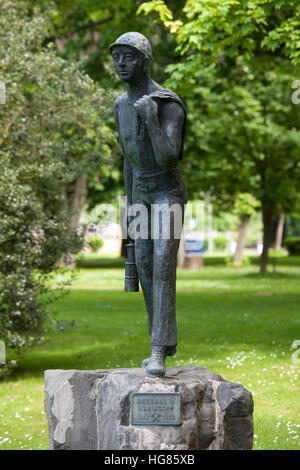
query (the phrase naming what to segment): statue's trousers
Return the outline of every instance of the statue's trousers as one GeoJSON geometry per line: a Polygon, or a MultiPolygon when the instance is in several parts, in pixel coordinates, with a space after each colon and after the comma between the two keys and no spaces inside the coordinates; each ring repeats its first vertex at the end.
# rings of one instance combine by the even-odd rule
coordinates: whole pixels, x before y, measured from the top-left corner
{"type": "Polygon", "coordinates": [[[135,255],[138,274],[143,292],[148,314],[148,323],[151,340],[151,346],[161,347],[170,355],[175,353],[177,342],[176,311],[176,276],[177,254],[179,246],[184,214],[184,210],[188,197],[187,191],[179,167],[166,171],[162,171],[150,174],[140,173],[134,170],[132,201],[139,216],[135,220],[139,222],[139,227],[135,223],[135,255]]]}

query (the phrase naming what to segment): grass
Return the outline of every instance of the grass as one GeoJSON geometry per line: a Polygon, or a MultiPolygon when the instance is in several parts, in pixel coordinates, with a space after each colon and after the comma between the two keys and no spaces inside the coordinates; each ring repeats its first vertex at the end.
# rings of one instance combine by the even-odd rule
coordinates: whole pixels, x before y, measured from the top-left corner
{"type": "MultiPolygon", "coordinates": [[[[296,292],[300,292],[299,286],[300,272],[300,262],[299,265],[294,267],[284,265],[269,273],[262,275],[258,272],[257,266],[253,266],[238,268],[230,268],[223,266],[206,266],[202,269],[198,270],[178,270],[177,283],[177,291],[204,291],[225,292],[272,293],[285,292],[289,293],[296,292]]],[[[124,282],[124,261],[118,261],[119,265],[116,268],[104,263],[101,268],[95,268],[91,269],[81,268],[77,269],[77,276],[72,284],[72,288],[79,289],[106,289],[123,290],[124,282]]],[[[69,276],[69,272],[67,271],[62,274],[56,276],[50,283],[59,283],[67,280],[69,276]]]]}
{"type": "MultiPolygon", "coordinates": [[[[221,375],[228,380],[241,383],[252,392],[254,400],[255,449],[300,449],[300,430],[299,377],[299,364],[292,345],[294,341],[300,339],[300,289],[299,284],[300,266],[282,266],[275,271],[265,275],[258,274],[257,267],[253,266],[236,269],[219,266],[209,266],[197,271],[178,270],[177,295],[178,353],[167,361],[167,366],[178,366],[188,364],[201,365],[221,375]]],[[[0,449],[48,449],[46,418],[43,409],[43,371],[47,369],[86,369],[132,367],[140,367],[141,360],[149,354],[149,339],[147,331],[145,310],[142,293],[123,293],[124,268],[101,269],[79,269],[77,278],[69,294],[54,305],[53,312],[61,322],[61,329],[48,324],[44,344],[25,353],[12,377],[3,380],[0,386],[0,449]]],[[[51,281],[57,283],[67,274],[51,281]]]]}
{"type": "MultiPolygon", "coordinates": [[[[110,255],[106,255],[90,253],[82,253],[76,257],[78,268],[100,268],[104,267],[109,268],[123,267],[125,260],[119,257],[114,254],[110,255]]],[[[280,250],[274,251],[270,250],[268,264],[272,271],[276,271],[277,268],[283,266],[300,266],[300,256],[288,256],[286,250],[280,250]]],[[[204,256],[204,266],[227,266],[228,262],[232,257],[223,252],[214,252],[210,254],[205,252],[204,256]]],[[[252,253],[252,252],[246,253],[246,256],[251,265],[258,266],[260,262],[260,256],[252,253]]]]}

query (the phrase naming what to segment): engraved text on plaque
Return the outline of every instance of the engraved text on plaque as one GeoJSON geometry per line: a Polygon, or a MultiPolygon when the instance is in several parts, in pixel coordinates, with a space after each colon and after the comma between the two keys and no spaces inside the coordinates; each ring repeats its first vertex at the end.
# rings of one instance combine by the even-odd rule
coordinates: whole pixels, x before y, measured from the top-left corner
{"type": "Polygon", "coordinates": [[[131,425],[144,426],[156,426],[176,426],[180,425],[181,413],[181,393],[132,393],[131,425]]]}

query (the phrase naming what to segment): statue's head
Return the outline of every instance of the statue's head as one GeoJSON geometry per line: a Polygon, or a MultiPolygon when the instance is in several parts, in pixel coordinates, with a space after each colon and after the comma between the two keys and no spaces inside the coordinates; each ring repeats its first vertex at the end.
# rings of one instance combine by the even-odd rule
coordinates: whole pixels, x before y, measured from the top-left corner
{"type": "Polygon", "coordinates": [[[149,41],[141,34],[137,32],[129,32],[122,35],[109,47],[112,55],[114,66],[121,79],[127,82],[135,82],[146,73],[148,72],[149,66],[152,59],[152,50],[149,41]]]}

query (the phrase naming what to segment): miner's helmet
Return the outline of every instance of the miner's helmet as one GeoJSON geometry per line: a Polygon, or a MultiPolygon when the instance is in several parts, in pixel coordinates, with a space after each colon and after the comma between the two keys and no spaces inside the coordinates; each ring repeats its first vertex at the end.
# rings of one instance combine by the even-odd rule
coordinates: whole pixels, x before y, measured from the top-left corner
{"type": "Polygon", "coordinates": [[[139,51],[150,61],[152,60],[152,51],[151,46],[147,38],[140,33],[136,32],[128,32],[118,37],[114,43],[109,46],[111,54],[115,46],[129,46],[139,51]]]}

